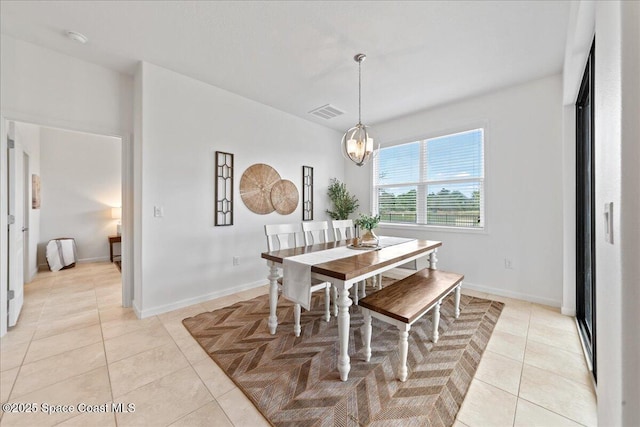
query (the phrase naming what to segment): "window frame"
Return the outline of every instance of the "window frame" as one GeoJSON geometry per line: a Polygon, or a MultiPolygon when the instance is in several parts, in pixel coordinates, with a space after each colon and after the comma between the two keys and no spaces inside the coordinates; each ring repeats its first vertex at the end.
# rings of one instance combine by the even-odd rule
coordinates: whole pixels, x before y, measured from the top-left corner
{"type": "MultiPolygon", "coordinates": [[[[420,182],[409,182],[376,186],[376,177],[378,161],[377,157],[379,153],[377,149],[372,164],[370,177],[371,181],[371,210],[374,214],[378,214],[378,188],[408,186],[412,185],[417,187],[416,202],[417,206],[425,205],[429,185],[436,185],[440,183],[451,183],[480,182],[481,194],[480,202],[481,222],[481,227],[467,227],[420,223],[380,222],[380,228],[403,230],[424,230],[461,233],[480,234],[488,234],[487,195],[487,166],[489,162],[487,152],[489,126],[487,121],[480,121],[438,131],[412,138],[407,138],[379,147],[383,149],[412,143],[420,142],[420,182]],[[447,180],[427,181],[424,176],[426,169],[425,165],[427,161],[425,153],[427,145],[426,141],[468,132],[482,130],[482,173],[480,178],[470,178],[447,180]]],[[[426,222],[427,209],[417,209],[416,214],[416,221],[426,222]]]]}

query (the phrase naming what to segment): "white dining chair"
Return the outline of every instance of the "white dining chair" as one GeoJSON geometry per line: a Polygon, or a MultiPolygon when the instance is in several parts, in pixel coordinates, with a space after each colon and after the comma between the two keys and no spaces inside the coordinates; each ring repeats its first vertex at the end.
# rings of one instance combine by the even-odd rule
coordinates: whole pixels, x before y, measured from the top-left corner
{"type": "MultiPolygon", "coordinates": [[[[272,251],[292,248],[302,246],[299,242],[299,235],[304,233],[299,222],[294,224],[273,224],[264,226],[267,239],[267,243],[268,251],[272,251]]],[[[328,323],[330,319],[330,282],[326,282],[312,278],[311,288],[311,292],[315,292],[321,290],[325,290],[325,319],[328,323]]],[[[294,307],[294,333],[297,338],[300,334],[301,330],[300,321],[301,305],[295,302],[294,307]]],[[[279,290],[282,291],[282,277],[278,278],[279,290]]]]}
{"type": "Polygon", "coordinates": [[[325,243],[329,241],[328,234],[329,225],[327,221],[307,221],[302,223],[302,228],[304,235],[304,239],[306,247],[307,246],[319,243],[325,243]]]}
{"type": "Polygon", "coordinates": [[[333,232],[335,241],[345,240],[350,239],[355,237],[355,230],[353,220],[349,219],[345,220],[333,220],[332,223],[333,232]]]}

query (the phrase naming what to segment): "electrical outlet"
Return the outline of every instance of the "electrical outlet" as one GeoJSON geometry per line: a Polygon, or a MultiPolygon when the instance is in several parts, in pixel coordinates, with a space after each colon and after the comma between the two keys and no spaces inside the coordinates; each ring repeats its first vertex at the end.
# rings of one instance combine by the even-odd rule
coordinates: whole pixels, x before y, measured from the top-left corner
{"type": "Polygon", "coordinates": [[[239,266],[240,262],[240,257],[236,256],[234,256],[233,259],[233,266],[239,266]]]}
{"type": "Polygon", "coordinates": [[[513,267],[512,260],[505,257],[504,262],[505,269],[513,269],[513,267]]]}
{"type": "Polygon", "coordinates": [[[159,206],[154,206],[154,217],[158,218],[162,218],[164,215],[164,211],[163,207],[159,206]]]}

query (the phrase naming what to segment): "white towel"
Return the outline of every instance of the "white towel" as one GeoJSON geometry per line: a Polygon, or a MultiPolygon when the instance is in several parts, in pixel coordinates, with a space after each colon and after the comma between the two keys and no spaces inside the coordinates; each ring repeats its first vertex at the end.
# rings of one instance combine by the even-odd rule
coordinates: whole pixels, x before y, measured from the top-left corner
{"type": "Polygon", "coordinates": [[[74,239],[53,239],[48,242],[46,249],[46,257],[51,271],[58,271],[67,266],[76,262],[75,248],[74,239]]]}

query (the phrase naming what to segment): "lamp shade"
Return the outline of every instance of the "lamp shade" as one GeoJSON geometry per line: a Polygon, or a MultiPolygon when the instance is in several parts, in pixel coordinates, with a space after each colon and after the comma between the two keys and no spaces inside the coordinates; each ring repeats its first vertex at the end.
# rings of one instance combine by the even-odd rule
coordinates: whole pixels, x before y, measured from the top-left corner
{"type": "Polygon", "coordinates": [[[111,210],[111,215],[112,219],[121,219],[122,215],[122,208],[120,207],[112,207],[111,210]]]}
{"type": "Polygon", "coordinates": [[[357,166],[361,166],[368,162],[374,151],[373,140],[368,127],[360,123],[348,130],[344,135],[342,141],[342,147],[344,156],[354,162],[357,166]]]}

